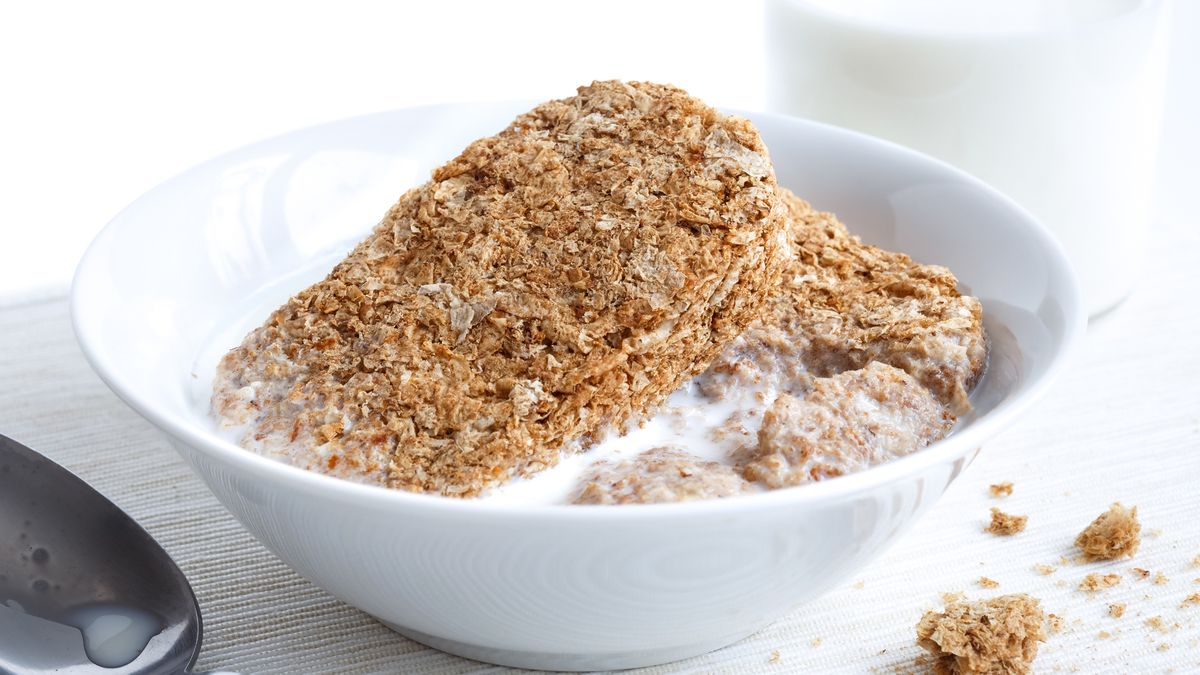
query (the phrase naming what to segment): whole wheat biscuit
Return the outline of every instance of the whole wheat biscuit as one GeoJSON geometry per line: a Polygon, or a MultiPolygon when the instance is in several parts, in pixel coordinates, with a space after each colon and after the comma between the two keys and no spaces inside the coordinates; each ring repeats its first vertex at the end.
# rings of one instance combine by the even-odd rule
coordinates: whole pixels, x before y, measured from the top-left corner
{"type": "Polygon", "coordinates": [[[585,446],[597,435],[649,410],[701,369],[755,318],[789,257],[784,211],[767,151],[750,122],[721,114],[678,89],[664,85],[608,81],[580,88],[577,96],[541,104],[495,136],[479,140],[433,173],[431,181],[406,193],[373,231],[322,281],[298,293],[222,360],[213,395],[213,412],[227,424],[247,424],[243,444],[307,468],[409,490],[470,497],[515,475],[528,475],[555,463],[562,449],[585,446]]]}
{"type": "Polygon", "coordinates": [[[957,415],[970,410],[968,394],[986,368],[987,346],[979,300],[959,292],[955,276],[945,267],[915,263],[906,255],[864,244],[830,213],[819,212],[787,190],[781,189],[789,214],[789,229],[794,256],[779,288],[771,296],[761,318],[727,348],[700,379],[701,388],[716,395],[735,382],[773,377],[779,390],[799,395],[808,389],[812,377],[826,377],[863,367],[874,360],[905,370],[933,393],[957,415]]]}

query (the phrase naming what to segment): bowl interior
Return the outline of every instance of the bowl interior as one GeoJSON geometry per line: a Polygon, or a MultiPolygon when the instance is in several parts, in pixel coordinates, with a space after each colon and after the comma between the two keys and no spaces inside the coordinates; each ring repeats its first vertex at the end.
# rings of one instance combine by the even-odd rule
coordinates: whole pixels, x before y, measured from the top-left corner
{"type": "MultiPolygon", "coordinates": [[[[96,370],[120,396],[158,425],[203,438],[212,452],[248,454],[217,437],[208,415],[209,388],[216,360],[290,295],[320,278],[368,231],[401,193],[427,179],[429,170],[458,153],[472,139],[498,131],[527,107],[527,103],[451,105],[396,111],[345,120],[284,135],[220,156],[155,188],[118,215],[92,245],[78,269],[73,290],[73,316],[80,343],[96,370]]],[[[973,433],[974,427],[1000,423],[1000,412],[1015,407],[1044,387],[1083,326],[1083,315],[1074,278],[1057,244],[1037,223],[1007,199],[971,177],[917,153],[861,134],[782,116],[751,114],[771,150],[779,181],[821,209],[833,211],[863,240],[953,269],[966,290],[982,299],[992,347],[990,372],[973,397],[977,411],[960,426],[959,434],[973,433]]]]}

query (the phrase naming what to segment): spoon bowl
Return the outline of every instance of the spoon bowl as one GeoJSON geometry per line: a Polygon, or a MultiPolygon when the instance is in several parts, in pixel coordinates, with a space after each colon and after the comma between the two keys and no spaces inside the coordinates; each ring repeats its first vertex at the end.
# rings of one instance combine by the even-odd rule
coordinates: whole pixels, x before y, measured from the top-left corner
{"type": "Polygon", "coordinates": [[[182,672],[191,666],[200,650],[201,620],[198,604],[186,578],[161,546],[126,513],[74,474],[27,447],[0,434],[0,672],[76,674],[102,672],[112,675],[133,675],[182,672]]]}

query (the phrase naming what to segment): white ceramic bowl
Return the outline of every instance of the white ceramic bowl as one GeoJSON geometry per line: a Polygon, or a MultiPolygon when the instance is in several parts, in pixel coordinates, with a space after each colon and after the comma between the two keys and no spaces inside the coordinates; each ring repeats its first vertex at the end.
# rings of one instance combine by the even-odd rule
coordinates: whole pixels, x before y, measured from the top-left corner
{"type": "Polygon", "coordinates": [[[614,507],[492,505],[382,489],[317,475],[249,453],[217,435],[208,416],[208,384],[217,358],[288,295],[320,277],[370,228],[398,195],[475,138],[499,130],[527,104],[473,104],[411,109],[362,117],[298,131],[223,155],[168,181],[129,206],[95,240],[78,268],[73,290],[73,319],[79,342],[95,370],[121,398],[162,430],[227,508],[261,541],[303,576],[417,641],[479,660],[534,668],[587,669],[641,666],[692,656],[737,641],[842,581],[880,553],[938,498],[986,439],[1007,426],[1047,388],[1085,326],[1077,285],[1060,248],[1041,226],[1012,202],[970,176],[904,148],[852,132],[787,117],[751,114],[771,150],[780,181],[822,209],[836,211],[864,240],[951,268],[983,305],[993,347],[989,374],[973,397],[978,411],[952,436],[908,458],[821,484],[710,502],[614,507]]]}

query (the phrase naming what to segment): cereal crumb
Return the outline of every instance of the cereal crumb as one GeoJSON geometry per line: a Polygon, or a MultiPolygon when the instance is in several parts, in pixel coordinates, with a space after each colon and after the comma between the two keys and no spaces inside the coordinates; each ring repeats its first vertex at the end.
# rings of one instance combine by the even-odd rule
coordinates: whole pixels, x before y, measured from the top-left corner
{"type": "Polygon", "coordinates": [[[1145,624],[1155,629],[1161,633],[1168,633],[1171,629],[1162,618],[1163,617],[1157,615],[1145,620],[1145,624]]]}
{"type": "Polygon", "coordinates": [[[1148,578],[1150,574],[1149,570],[1144,569],[1134,567],[1136,568],[1132,568],[1132,571],[1135,576],[1140,579],[1144,579],[1148,578]]]}
{"type": "Polygon", "coordinates": [[[769,659],[769,663],[779,663],[781,656],[779,650],[772,650],[769,659]]]}
{"type": "Polygon", "coordinates": [[[1013,483],[1007,481],[990,485],[989,492],[992,497],[1006,497],[1011,495],[1013,490],[1013,483]]]}
{"type": "Polygon", "coordinates": [[[991,507],[991,521],[985,531],[998,535],[1009,536],[1024,531],[1029,516],[1021,515],[1012,515],[1004,513],[999,508],[991,507]]]}
{"type": "Polygon", "coordinates": [[[1063,628],[1064,620],[1061,616],[1052,613],[1048,615],[1047,622],[1051,633],[1057,634],[1061,632],[1063,628]]]}
{"type": "Polygon", "coordinates": [[[1160,571],[1155,574],[1153,581],[1154,585],[1166,585],[1169,581],[1165,574],[1160,571]]]}
{"type": "Polygon", "coordinates": [[[1167,651],[1170,649],[1170,644],[1166,643],[1163,643],[1158,645],[1157,650],[1158,651],[1162,652],[1167,651]]]}
{"type": "Polygon", "coordinates": [[[819,647],[822,643],[822,637],[818,637],[813,639],[810,643],[812,647],[819,647]]]}
{"type": "Polygon", "coordinates": [[[956,591],[952,592],[945,592],[941,594],[941,598],[944,604],[948,605],[960,602],[964,600],[966,596],[963,592],[956,591]]]}
{"type": "Polygon", "coordinates": [[[1044,576],[1052,575],[1056,570],[1055,566],[1044,564],[1038,564],[1033,567],[1034,571],[1044,576]]]}
{"type": "Polygon", "coordinates": [[[1197,554],[1191,561],[1192,566],[1196,567],[1200,567],[1200,554],[1197,554]]]}
{"type": "Polygon", "coordinates": [[[1181,608],[1185,608],[1191,605],[1195,605],[1200,606],[1200,593],[1192,593],[1184,599],[1180,606],[1181,608]]]}
{"type": "Polygon", "coordinates": [[[853,586],[853,588],[858,589],[863,589],[865,584],[864,580],[858,580],[853,586]]]}
{"type": "Polygon", "coordinates": [[[1102,589],[1109,588],[1118,585],[1121,581],[1121,576],[1116,573],[1110,573],[1102,575],[1095,573],[1090,573],[1084,577],[1079,586],[1079,590],[1087,592],[1096,592],[1102,589]]]}
{"type": "Polygon", "coordinates": [[[1112,637],[1112,634],[1107,631],[1101,630],[1096,637],[1099,639],[1108,639],[1112,637]]]}
{"type": "Polygon", "coordinates": [[[1108,613],[1113,618],[1120,618],[1124,615],[1126,608],[1126,603],[1113,603],[1108,605],[1108,613]]]}
{"type": "Polygon", "coordinates": [[[1126,508],[1119,503],[1113,503],[1108,510],[1100,515],[1077,536],[1074,545],[1082,550],[1086,560],[1109,560],[1125,557],[1132,557],[1139,547],[1141,526],[1137,519],[1137,507],[1126,508]]]}
{"type": "Polygon", "coordinates": [[[1038,650],[1038,643],[1046,639],[1042,626],[1045,617],[1038,600],[1024,594],[1013,594],[978,601],[947,604],[943,613],[927,612],[917,625],[917,643],[935,658],[934,672],[949,674],[973,674],[996,673],[1027,674],[1038,650]]]}
{"type": "Polygon", "coordinates": [[[999,587],[1000,583],[994,580],[984,576],[982,576],[977,580],[977,584],[982,587],[990,589],[999,587]]]}

